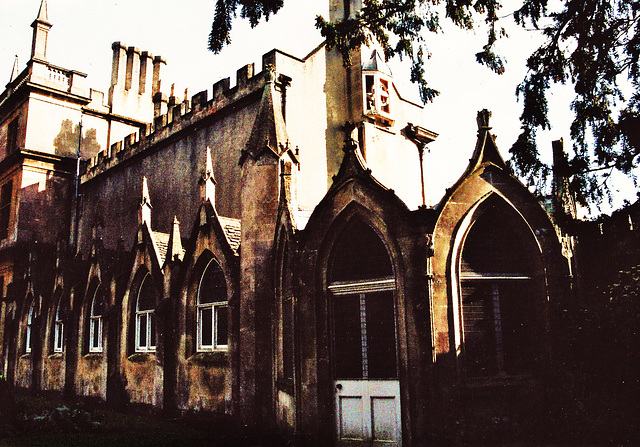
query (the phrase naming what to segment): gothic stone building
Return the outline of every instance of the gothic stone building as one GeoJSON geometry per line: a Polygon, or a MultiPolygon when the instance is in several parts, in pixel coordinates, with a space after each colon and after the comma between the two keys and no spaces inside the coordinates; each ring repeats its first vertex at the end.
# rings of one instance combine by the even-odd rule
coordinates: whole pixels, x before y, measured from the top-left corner
{"type": "MultiPolygon", "coordinates": [[[[419,125],[421,107],[400,96],[389,69],[375,49],[364,47],[353,54],[351,66],[344,68],[341,56],[321,45],[302,59],[274,50],[264,55],[260,72],[251,64],[239,69],[233,86],[228,78],[189,98],[167,95],[162,82],[163,58],[114,42],[111,85],[107,94],[84,87],[85,74],[49,63],[46,52],[50,24],[44,0],[33,26],[33,48],[25,69],[16,65],[0,101],[0,272],[2,296],[0,311],[0,371],[14,386],[121,403],[135,403],[170,412],[198,411],[230,414],[251,429],[264,429],[322,445],[379,441],[394,445],[421,445],[431,439],[436,426],[453,422],[458,412],[486,404],[509,406],[503,395],[524,399],[534,394],[554,358],[552,309],[562,301],[567,270],[557,237],[546,213],[530,192],[508,172],[490,131],[488,111],[478,113],[478,141],[467,168],[435,207],[424,206],[423,150],[438,135],[419,125]]],[[[346,6],[336,0],[331,19],[341,18],[346,6]]]]}

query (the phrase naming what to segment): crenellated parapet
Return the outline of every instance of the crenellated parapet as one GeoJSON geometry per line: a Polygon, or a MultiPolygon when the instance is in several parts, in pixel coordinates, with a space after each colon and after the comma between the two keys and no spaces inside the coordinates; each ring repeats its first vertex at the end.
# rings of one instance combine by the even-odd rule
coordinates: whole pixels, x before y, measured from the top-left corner
{"type": "MultiPolygon", "coordinates": [[[[239,109],[260,99],[267,80],[267,67],[275,67],[275,52],[271,51],[262,57],[262,72],[256,73],[254,63],[245,65],[236,71],[236,84],[232,88],[230,78],[224,78],[212,85],[212,98],[206,90],[181,100],[175,95],[168,96],[159,90],[160,83],[153,80],[154,90],[152,101],[154,114],[151,124],[141,127],[139,131],[129,135],[123,140],[115,143],[92,158],[84,162],[81,167],[81,182],[86,182],[132,157],[164,141],[181,138],[181,135],[206,124],[218,120],[239,109]]],[[[120,85],[131,87],[122,91],[138,95],[141,88],[140,80],[134,83],[133,79],[140,73],[125,66],[129,54],[133,55],[132,67],[137,64],[137,50],[130,51],[119,43],[114,43],[114,63],[112,83],[113,96],[120,85]],[[128,76],[132,77],[131,82],[126,81],[128,76]]],[[[150,58],[148,53],[140,52],[140,58],[145,53],[150,58]]]]}

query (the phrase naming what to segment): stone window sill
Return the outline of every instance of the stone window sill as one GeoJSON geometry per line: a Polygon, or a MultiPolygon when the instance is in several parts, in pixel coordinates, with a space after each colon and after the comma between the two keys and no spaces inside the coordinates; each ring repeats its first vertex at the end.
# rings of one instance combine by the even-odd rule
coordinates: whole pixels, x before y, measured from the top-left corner
{"type": "Polygon", "coordinates": [[[156,361],[156,356],[152,353],[135,353],[127,357],[127,360],[133,363],[137,363],[138,364],[152,362],[156,361]]]}
{"type": "Polygon", "coordinates": [[[207,352],[200,352],[193,355],[187,359],[188,362],[194,364],[202,366],[211,367],[221,367],[228,366],[229,358],[228,351],[211,351],[207,352]]]}

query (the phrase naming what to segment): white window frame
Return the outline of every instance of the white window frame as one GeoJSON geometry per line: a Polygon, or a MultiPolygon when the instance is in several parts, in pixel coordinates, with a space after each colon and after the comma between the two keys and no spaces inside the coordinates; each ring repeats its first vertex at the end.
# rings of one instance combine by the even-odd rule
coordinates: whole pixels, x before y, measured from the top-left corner
{"type": "Polygon", "coordinates": [[[365,90],[363,97],[364,103],[364,111],[365,115],[369,115],[374,117],[378,117],[393,123],[394,120],[392,118],[393,110],[391,102],[391,91],[393,84],[390,79],[378,72],[367,71],[363,73],[363,85],[365,89],[370,86],[370,90],[365,90]]]}
{"type": "Polygon", "coordinates": [[[156,344],[152,345],[152,320],[154,316],[155,309],[140,310],[139,306],[140,302],[140,297],[145,281],[152,279],[148,272],[143,279],[139,288],[136,302],[135,329],[135,348],[136,352],[156,352],[156,344]],[[140,331],[143,320],[146,327],[146,337],[144,344],[140,344],[140,331]]]}
{"type": "Polygon", "coordinates": [[[35,298],[31,302],[27,316],[26,324],[25,345],[25,353],[32,353],[32,346],[33,328],[32,328],[35,310],[35,298]]]}
{"type": "Polygon", "coordinates": [[[62,353],[64,345],[64,324],[62,320],[61,311],[62,304],[60,301],[57,306],[56,311],[54,318],[54,327],[53,350],[54,353],[62,353]]]}
{"type": "Polygon", "coordinates": [[[219,302],[202,304],[198,304],[198,327],[197,334],[198,334],[197,347],[198,351],[202,352],[211,351],[224,351],[228,350],[228,344],[217,344],[219,326],[218,323],[218,312],[223,311],[228,312],[228,305],[227,301],[221,301],[219,302]],[[211,333],[212,344],[208,345],[203,344],[203,314],[210,309],[211,312],[212,335],[211,333]]]}
{"type": "Polygon", "coordinates": [[[156,345],[151,345],[151,336],[152,326],[151,321],[153,317],[154,310],[142,311],[136,310],[136,317],[135,346],[136,352],[156,352],[156,345]],[[140,331],[143,320],[146,328],[146,338],[144,344],[140,344],[140,331]]]}
{"type": "Polygon", "coordinates": [[[99,284],[95,291],[91,305],[89,320],[89,353],[103,353],[103,315],[94,315],[96,300],[100,286],[99,284]]]}
{"type": "Polygon", "coordinates": [[[200,294],[203,279],[214,262],[217,268],[221,268],[217,262],[212,259],[205,268],[199,282],[197,296],[197,326],[196,330],[197,336],[197,351],[201,352],[224,351],[228,351],[228,333],[227,336],[227,344],[217,344],[219,326],[218,321],[218,315],[221,310],[227,312],[227,327],[229,322],[229,311],[228,300],[221,300],[205,303],[201,303],[200,294]],[[203,323],[204,315],[206,311],[211,311],[211,326],[212,330],[211,339],[211,344],[203,344],[203,323]]]}

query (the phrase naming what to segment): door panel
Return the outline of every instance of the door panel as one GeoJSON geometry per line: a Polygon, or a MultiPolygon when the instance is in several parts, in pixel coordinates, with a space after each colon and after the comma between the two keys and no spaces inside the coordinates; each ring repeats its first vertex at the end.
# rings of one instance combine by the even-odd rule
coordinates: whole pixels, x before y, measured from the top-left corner
{"type": "Polygon", "coordinates": [[[363,441],[366,437],[364,428],[363,397],[361,396],[340,396],[338,404],[339,406],[339,413],[341,416],[339,424],[339,428],[340,438],[346,440],[352,440],[363,441]]]}
{"type": "Polygon", "coordinates": [[[336,417],[338,440],[338,446],[381,446],[392,447],[401,446],[400,402],[399,385],[398,380],[339,380],[335,382],[336,388],[336,417]]]}

